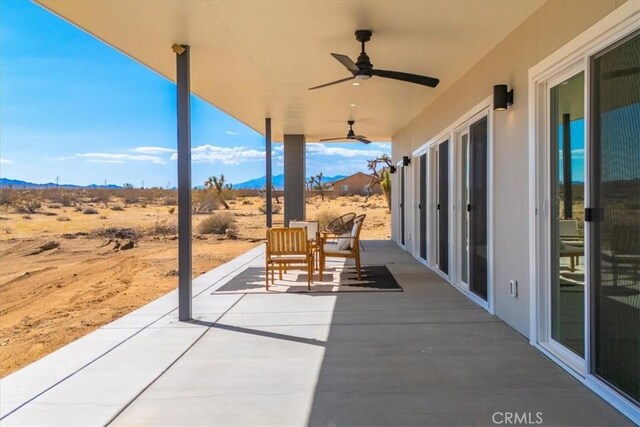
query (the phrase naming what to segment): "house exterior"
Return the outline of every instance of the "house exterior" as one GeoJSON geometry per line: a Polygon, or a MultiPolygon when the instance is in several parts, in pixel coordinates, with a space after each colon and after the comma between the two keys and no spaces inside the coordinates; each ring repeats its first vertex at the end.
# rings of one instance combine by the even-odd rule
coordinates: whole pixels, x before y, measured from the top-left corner
{"type": "MultiPolygon", "coordinates": [[[[522,334],[541,352],[636,423],[640,421],[640,167],[640,2],[633,0],[561,0],[443,2],[437,9],[432,2],[130,2],[122,3],[39,0],[41,4],[179,84],[178,92],[190,90],[266,135],[267,162],[271,162],[271,135],[284,143],[286,218],[304,218],[305,146],[335,134],[335,125],[356,114],[361,131],[376,141],[391,140],[395,172],[392,176],[392,240],[474,302],[522,334]],[[378,45],[374,62],[442,78],[436,90],[373,78],[357,87],[335,85],[312,93],[306,90],[316,84],[345,77],[328,52],[357,52],[351,34],[361,24],[375,29],[370,52],[378,45]],[[189,63],[181,53],[171,54],[170,43],[193,48],[192,83],[189,87],[189,63]],[[561,221],[570,221],[580,236],[569,240],[560,234],[561,221]],[[396,39],[394,44],[375,33],[377,25],[396,39]]],[[[180,281],[186,296],[179,301],[190,309],[190,277],[180,281]]],[[[179,145],[179,159],[188,160],[189,144],[179,145]]],[[[179,114],[179,125],[188,126],[185,114],[179,114]]]]}
{"type": "Polygon", "coordinates": [[[376,184],[371,190],[367,190],[372,178],[371,176],[362,172],[358,172],[356,173],[344,178],[333,182],[333,194],[337,196],[352,195],[359,195],[366,196],[369,194],[382,194],[382,190],[379,184],[376,184]]]}

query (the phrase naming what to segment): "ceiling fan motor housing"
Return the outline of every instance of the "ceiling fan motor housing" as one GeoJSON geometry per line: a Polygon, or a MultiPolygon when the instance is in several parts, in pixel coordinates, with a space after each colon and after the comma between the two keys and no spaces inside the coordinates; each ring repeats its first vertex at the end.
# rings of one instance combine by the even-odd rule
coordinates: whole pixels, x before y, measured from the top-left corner
{"type": "Polygon", "coordinates": [[[372,31],[370,30],[357,30],[355,33],[357,39],[362,45],[362,50],[360,54],[357,59],[356,66],[358,67],[359,71],[355,76],[356,79],[363,80],[369,79],[372,75],[371,71],[373,67],[369,57],[365,51],[365,43],[371,39],[372,31]]]}

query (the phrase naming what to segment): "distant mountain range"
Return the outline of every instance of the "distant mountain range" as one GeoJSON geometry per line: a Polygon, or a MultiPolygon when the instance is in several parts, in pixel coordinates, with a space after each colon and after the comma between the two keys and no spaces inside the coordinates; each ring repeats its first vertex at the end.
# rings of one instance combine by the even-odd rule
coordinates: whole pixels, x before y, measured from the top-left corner
{"type": "MultiPolygon", "coordinates": [[[[12,188],[17,190],[22,189],[42,189],[51,188],[74,189],[79,189],[83,188],[90,189],[104,188],[111,189],[120,189],[125,187],[113,184],[101,185],[93,184],[84,186],[69,184],[57,184],[52,182],[40,184],[20,180],[16,180],[5,178],[0,178],[0,188],[12,188]]],[[[261,177],[233,185],[233,189],[264,189],[266,181],[266,176],[261,177]]],[[[282,190],[284,187],[284,174],[272,176],[272,183],[277,190],[282,190]]],[[[346,177],[342,175],[338,175],[331,177],[323,177],[322,183],[331,183],[346,177]]],[[[195,188],[203,188],[201,185],[195,188]]]]}
{"type": "Polygon", "coordinates": [[[5,178],[0,178],[0,188],[8,188],[10,187],[17,190],[20,189],[44,189],[49,188],[78,189],[82,188],[91,189],[102,188],[113,189],[124,188],[114,184],[101,185],[93,184],[84,186],[69,184],[57,184],[52,182],[41,184],[24,181],[5,178]]]}
{"type": "MultiPolygon", "coordinates": [[[[254,179],[244,182],[232,185],[234,189],[264,189],[266,182],[266,176],[254,179]]],[[[274,175],[272,178],[272,183],[276,190],[280,190],[284,189],[284,173],[279,175],[274,175]]],[[[322,182],[325,183],[331,183],[338,180],[345,178],[347,176],[341,175],[337,175],[332,177],[323,177],[322,182]]]]}

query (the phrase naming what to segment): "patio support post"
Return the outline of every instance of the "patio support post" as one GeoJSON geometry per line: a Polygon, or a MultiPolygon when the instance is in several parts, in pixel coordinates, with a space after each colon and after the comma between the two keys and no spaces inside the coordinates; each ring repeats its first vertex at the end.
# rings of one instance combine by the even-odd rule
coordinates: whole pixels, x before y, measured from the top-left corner
{"type": "Polygon", "coordinates": [[[265,182],[266,190],[265,196],[266,198],[265,203],[266,211],[266,224],[267,228],[272,228],[272,150],[271,127],[271,118],[265,118],[265,140],[266,162],[266,184],[265,182]]]}
{"type": "Polygon", "coordinates": [[[187,321],[192,319],[192,236],[191,213],[191,139],[190,106],[190,67],[189,46],[183,45],[174,45],[173,49],[176,54],[177,66],[177,136],[178,200],[178,243],[179,247],[178,260],[179,281],[178,285],[179,303],[179,321],[187,321]]]}
{"type": "Polygon", "coordinates": [[[285,192],[284,196],[285,214],[285,226],[288,226],[290,220],[305,220],[306,215],[305,210],[305,201],[306,157],[305,159],[306,143],[305,136],[301,134],[284,135],[284,180],[285,192]]]}

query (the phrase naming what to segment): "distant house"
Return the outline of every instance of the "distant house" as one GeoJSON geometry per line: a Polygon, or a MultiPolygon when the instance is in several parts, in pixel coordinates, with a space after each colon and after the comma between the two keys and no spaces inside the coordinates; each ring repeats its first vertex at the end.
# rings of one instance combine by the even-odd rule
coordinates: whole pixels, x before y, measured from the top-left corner
{"type": "MultiPolygon", "coordinates": [[[[357,172],[357,173],[333,182],[333,194],[337,196],[348,195],[367,195],[367,185],[371,182],[372,176],[361,172],[357,172]]],[[[370,194],[382,194],[382,190],[377,183],[370,194]]]]}

